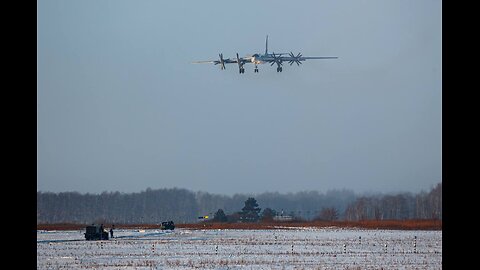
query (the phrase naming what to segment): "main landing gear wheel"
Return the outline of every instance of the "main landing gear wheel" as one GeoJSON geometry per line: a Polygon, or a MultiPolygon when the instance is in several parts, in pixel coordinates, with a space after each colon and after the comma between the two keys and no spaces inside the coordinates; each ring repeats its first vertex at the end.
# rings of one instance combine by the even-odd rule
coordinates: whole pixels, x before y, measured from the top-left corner
{"type": "Polygon", "coordinates": [[[277,72],[282,72],[282,67],[277,67],[277,72]]]}
{"type": "Polygon", "coordinates": [[[260,72],[259,71],[258,68],[255,68],[254,71],[256,73],[260,72]]]}
{"type": "Polygon", "coordinates": [[[242,74],[246,71],[245,70],[244,68],[240,68],[239,71],[240,74],[242,74]]]}

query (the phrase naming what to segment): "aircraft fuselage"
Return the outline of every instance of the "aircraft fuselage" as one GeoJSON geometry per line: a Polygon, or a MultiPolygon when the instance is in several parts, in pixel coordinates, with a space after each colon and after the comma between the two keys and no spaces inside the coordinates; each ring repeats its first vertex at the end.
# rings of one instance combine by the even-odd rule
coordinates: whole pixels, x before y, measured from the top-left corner
{"type": "Polygon", "coordinates": [[[273,56],[267,55],[254,54],[250,59],[252,63],[257,64],[263,64],[271,62],[274,59],[273,56]]]}

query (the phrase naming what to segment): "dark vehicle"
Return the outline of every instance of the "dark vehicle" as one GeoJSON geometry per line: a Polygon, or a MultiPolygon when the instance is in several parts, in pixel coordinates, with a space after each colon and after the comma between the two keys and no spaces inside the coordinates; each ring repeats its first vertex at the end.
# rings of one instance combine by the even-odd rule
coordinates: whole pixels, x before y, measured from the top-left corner
{"type": "Polygon", "coordinates": [[[88,240],[108,240],[109,238],[108,232],[104,230],[103,230],[102,226],[96,225],[90,225],[86,227],[85,239],[88,240]]]}
{"type": "Polygon", "coordinates": [[[166,222],[162,222],[161,229],[164,230],[174,230],[175,226],[173,221],[168,221],[166,222]]]}

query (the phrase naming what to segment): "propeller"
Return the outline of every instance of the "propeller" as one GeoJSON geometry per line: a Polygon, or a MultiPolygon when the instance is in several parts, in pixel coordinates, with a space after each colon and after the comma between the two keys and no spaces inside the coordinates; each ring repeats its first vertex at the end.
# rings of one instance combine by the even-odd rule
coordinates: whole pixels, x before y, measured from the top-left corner
{"type": "Polygon", "coordinates": [[[272,64],[278,63],[276,64],[280,67],[282,64],[281,55],[276,56],[274,52],[273,51],[272,55],[274,59],[273,60],[271,64],[272,67],[274,65],[272,64]]]}
{"type": "Polygon", "coordinates": [[[298,67],[301,63],[302,64],[300,59],[302,55],[300,54],[302,53],[298,53],[296,57],[291,51],[289,54],[292,59],[292,60],[289,61],[289,64],[292,65],[294,63],[298,64],[297,65],[298,67]]]}
{"type": "Polygon", "coordinates": [[[240,74],[241,73],[245,73],[244,72],[243,68],[244,62],[240,60],[238,53],[236,53],[236,58],[239,69],[240,74]]]}
{"type": "Polygon", "coordinates": [[[223,53],[221,53],[219,54],[220,62],[219,62],[221,65],[221,70],[227,69],[225,67],[225,62],[223,58],[223,53]]]}
{"type": "Polygon", "coordinates": [[[243,63],[240,59],[238,53],[236,53],[236,57],[239,68],[242,68],[243,64],[243,63]]]}

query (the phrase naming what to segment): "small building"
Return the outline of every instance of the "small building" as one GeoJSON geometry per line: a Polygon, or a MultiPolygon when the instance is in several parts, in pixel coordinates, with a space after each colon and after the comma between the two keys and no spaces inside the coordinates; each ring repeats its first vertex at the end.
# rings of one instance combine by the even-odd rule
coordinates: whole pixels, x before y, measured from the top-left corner
{"type": "Polygon", "coordinates": [[[275,221],[292,221],[293,219],[293,217],[288,215],[276,215],[278,216],[274,216],[273,219],[275,221]]]}

